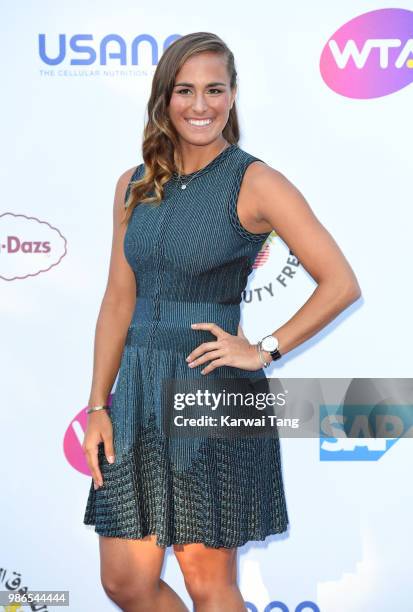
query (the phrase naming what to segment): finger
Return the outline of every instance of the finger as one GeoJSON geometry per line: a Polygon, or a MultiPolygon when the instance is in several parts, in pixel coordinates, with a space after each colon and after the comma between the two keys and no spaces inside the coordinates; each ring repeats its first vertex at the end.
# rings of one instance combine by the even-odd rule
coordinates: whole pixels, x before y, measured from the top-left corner
{"type": "Polygon", "coordinates": [[[106,436],[108,437],[104,437],[104,450],[106,458],[109,463],[114,463],[115,459],[115,455],[113,443],[113,436],[106,436]]]}
{"type": "Polygon", "coordinates": [[[202,329],[211,331],[214,334],[218,336],[218,335],[222,335],[228,333],[215,323],[211,322],[201,322],[199,323],[193,323],[192,322],[191,327],[195,329],[202,329]]]}
{"type": "Polygon", "coordinates": [[[85,449],[86,453],[86,457],[89,469],[90,469],[92,477],[96,486],[103,486],[103,480],[99,465],[98,458],[98,446],[93,446],[95,447],[85,449]]]}
{"type": "Polygon", "coordinates": [[[192,368],[201,365],[206,362],[211,360],[215,358],[219,358],[224,356],[222,349],[218,350],[211,351],[199,357],[187,365],[192,368]]]}
{"type": "Polygon", "coordinates": [[[201,369],[201,374],[207,374],[209,373],[218,367],[222,366],[227,365],[226,362],[225,358],[220,358],[213,361],[209,364],[202,370],[201,369]]]}
{"type": "Polygon", "coordinates": [[[215,349],[219,347],[218,341],[212,341],[208,342],[205,342],[201,344],[195,349],[186,357],[186,361],[190,362],[197,357],[201,355],[206,351],[214,350],[215,349]]]}

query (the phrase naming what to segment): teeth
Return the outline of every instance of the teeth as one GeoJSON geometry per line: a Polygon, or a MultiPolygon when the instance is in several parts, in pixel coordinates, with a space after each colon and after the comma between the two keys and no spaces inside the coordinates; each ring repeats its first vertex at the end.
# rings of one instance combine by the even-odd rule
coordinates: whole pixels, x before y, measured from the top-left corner
{"type": "Polygon", "coordinates": [[[206,119],[208,120],[186,120],[191,124],[197,126],[201,126],[210,124],[213,121],[210,119],[206,119]]]}

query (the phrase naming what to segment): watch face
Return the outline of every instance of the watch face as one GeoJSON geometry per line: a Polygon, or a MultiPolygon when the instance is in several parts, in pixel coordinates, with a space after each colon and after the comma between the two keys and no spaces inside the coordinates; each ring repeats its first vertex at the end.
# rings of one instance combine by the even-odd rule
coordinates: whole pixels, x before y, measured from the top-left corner
{"type": "Polygon", "coordinates": [[[261,345],[263,350],[270,352],[275,351],[278,347],[278,341],[274,336],[270,335],[263,338],[261,345]]]}

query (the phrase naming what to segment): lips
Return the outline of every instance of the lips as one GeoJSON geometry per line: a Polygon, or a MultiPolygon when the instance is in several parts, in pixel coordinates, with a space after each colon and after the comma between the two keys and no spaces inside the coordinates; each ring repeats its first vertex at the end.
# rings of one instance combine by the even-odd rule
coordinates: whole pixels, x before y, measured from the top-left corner
{"type": "Polygon", "coordinates": [[[190,126],[198,129],[201,128],[206,128],[210,126],[213,122],[213,119],[207,118],[209,119],[198,119],[188,118],[190,119],[185,119],[185,120],[190,126]]]}

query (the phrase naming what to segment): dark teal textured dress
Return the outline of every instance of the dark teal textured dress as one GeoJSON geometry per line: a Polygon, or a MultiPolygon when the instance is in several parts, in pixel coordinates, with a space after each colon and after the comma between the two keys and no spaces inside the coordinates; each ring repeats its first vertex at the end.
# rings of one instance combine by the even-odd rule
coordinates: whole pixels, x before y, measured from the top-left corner
{"type": "MultiPolygon", "coordinates": [[[[210,437],[182,440],[166,436],[161,428],[162,382],[164,378],[186,379],[215,377],[257,379],[265,377],[264,370],[249,371],[222,365],[203,377],[200,372],[206,364],[189,369],[185,357],[203,341],[215,341],[217,337],[207,330],[195,330],[190,327],[192,322],[215,322],[227,332],[236,335],[240,318],[241,297],[256,257],[269,233],[253,234],[241,226],[236,209],[237,201],[244,173],[250,163],[259,160],[233,143],[221,152],[194,177],[195,172],[183,177],[186,184],[193,177],[185,190],[181,189],[175,173],[165,186],[164,199],[157,205],[141,203],[133,210],[124,239],[124,253],[135,274],[137,289],[136,307],[128,329],[110,414],[113,426],[115,464],[108,464],[102,443],[98,446],[98,457],[104,484],[95,492],[92,479],[83,522],[94,526],[99,535],[137,539],[156,533],[158,546],[164,547],[177,543],[201,542],[210,547],[237,547],[251,540],[263,540],[268,535],[285,531],[289,523],[284,492],[278,435],[273,437],[221,439],[210,437]]],[[[130,180],[141,178],[144,172],[144,164],[139,164],[130,180]]]]}

